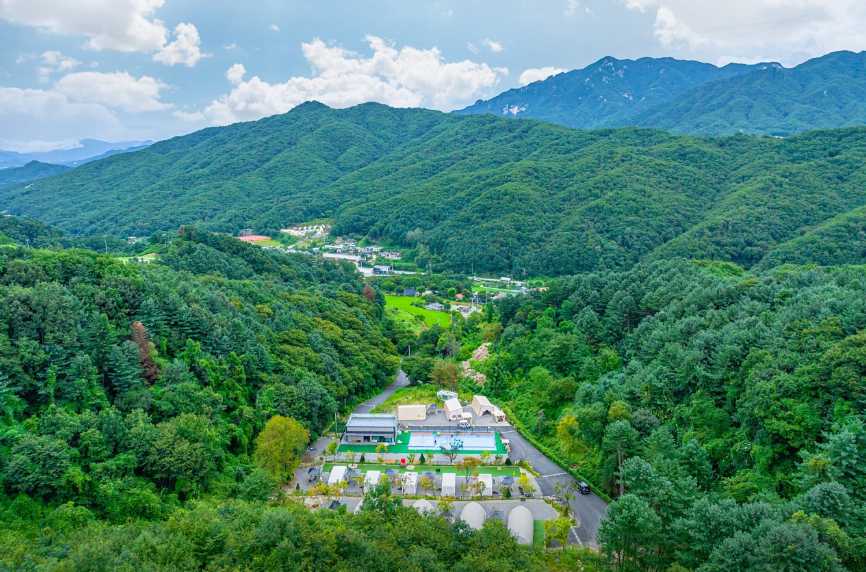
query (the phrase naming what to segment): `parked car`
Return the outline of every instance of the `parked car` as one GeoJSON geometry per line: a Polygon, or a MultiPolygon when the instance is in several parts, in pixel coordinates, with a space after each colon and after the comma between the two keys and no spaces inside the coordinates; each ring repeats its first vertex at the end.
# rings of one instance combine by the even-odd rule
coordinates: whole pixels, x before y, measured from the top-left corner
{"type": "Polygon", "coordinates": [[[591,493],[591,489],[588,483],[584,482],[585,481],[580,481],[578,484],[578,489],[580,494],[583,495],[588,495],[591,493]]]}

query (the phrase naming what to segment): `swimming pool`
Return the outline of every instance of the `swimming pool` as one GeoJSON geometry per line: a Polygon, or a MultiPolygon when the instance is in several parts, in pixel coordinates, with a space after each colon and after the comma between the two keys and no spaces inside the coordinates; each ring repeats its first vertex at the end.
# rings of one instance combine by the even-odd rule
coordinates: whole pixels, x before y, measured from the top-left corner
{"type": "Polygon", "coordinates": [[[433,432],[419,432],[413,431],[410,435],[408,446],[408,450],[423,450],[438,449],[442,447],[473,451],[497,451],[497,446],[494,433],[477,433],[465,432],[455,433],[433,432]]]}

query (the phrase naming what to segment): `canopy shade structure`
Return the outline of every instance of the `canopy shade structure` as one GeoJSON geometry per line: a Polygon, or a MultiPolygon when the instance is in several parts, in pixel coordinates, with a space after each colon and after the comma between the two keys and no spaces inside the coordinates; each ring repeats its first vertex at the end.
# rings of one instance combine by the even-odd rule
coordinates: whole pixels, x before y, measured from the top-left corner
{"type": "Polygon", "coordinates": [[[482,496],[493,496],[493,479],[492,475],[488,474],[479,474],[478,479],[482,486],[479,491],[482,496]]]}
{"type": "Polygon", "coordinates": [[[365,478],[365,482],[364,487],[366,493],[376,487],[380,483],[381,477],[381,472],[377,470],[367,471],[365,478]]]}
{"type": "Polygon", "coordinates": [[[493,415],[495,408],[485,395],[475,395],[471,403],[471,406],[476,416],[481,416],[485,414],[489,414],[493,415]]]}
{"type": "Polygon", "coordinates": [[[442,478],[442,496],[456,496],[456,475],[453,473],[443,473],[442,478]]]}
{"type": "Polygon", "coordinates": [[[345,480],[346,475],[347,471],[347,466],[338,465],[333,467],[330,471],[327,484],[330,486],[332,486],[345,480]]]}
{"type": "Polygon", "coordinates": [[[410,495],[415,495],[417,490],[418,474],[413,472],[406,472],[402,474],[403,494],[410,495]]]}
{"type": "Polygon", "coordinates": [[[460,515],[460,519],[473,529],[478,530],[482,528],[487,516],[485,509],[478,502],[469,502],[464,507],[460,515]]]}

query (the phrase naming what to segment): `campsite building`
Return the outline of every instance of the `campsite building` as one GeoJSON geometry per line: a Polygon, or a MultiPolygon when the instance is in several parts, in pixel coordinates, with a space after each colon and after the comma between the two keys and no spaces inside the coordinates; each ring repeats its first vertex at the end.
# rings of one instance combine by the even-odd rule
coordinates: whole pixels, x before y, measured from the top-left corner
{"type": "Polygon", "coordinates": [[[463,408],[460,402],[457,398],[451,398],[445,401],[444,406],[446,417],[449,421],[460,421],[462,418],[463,408]]]}
{"type": "Polygon", "coordinates": [[[394,415],[386,414],[351,414],[347,422],[343,438],[344,443],[378,443],[395,444],[397,436],[397,423],[394,415]]]}
{"type": "Polygon", "coordinates": [[[412,496],[416,494],[417,490],[418,473],[408,471],[403,473],[401,477],[403,490],[403,494],[412,496]]]}
{"type": "Polygon", "coordinates": [[[342,465],[336,465],[331,468],[328,479],[327,483],[330,487],[344,481],[347,471],[347,467],[342,465]]]}
{"type": "Polygon", "coordinates": [[[487,517],[486,512],[482,505],[476,502],[468,502],[463,508],[460,515],[460,519],[473,529],[478,530],[482,528],[487,517]]]}
{"type": "Polygon", "coordinates": [[[381,478],[381,472],[377,470],[372,470],[367,472],[365,476],[364,489],[365,493],[370,491],[380,484],[381,478]]]}

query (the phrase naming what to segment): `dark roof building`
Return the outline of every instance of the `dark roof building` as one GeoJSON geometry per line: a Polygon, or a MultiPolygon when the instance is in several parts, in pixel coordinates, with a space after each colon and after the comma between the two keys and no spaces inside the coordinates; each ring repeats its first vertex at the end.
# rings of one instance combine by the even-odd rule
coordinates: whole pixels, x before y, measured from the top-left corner
{"type": "Polygon", "coordinates": [[[351,414],[347,422],[346,429],[342,440],[347,443],[395,443],[397,435],[397,423],[395,415],[385,414],[351,414]]]}

